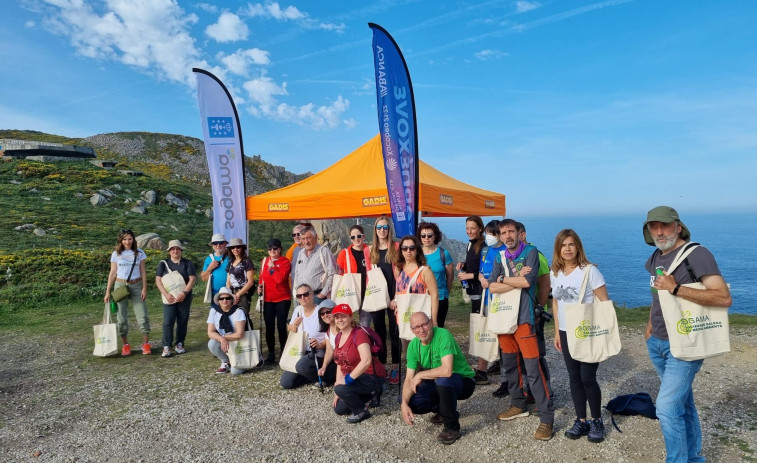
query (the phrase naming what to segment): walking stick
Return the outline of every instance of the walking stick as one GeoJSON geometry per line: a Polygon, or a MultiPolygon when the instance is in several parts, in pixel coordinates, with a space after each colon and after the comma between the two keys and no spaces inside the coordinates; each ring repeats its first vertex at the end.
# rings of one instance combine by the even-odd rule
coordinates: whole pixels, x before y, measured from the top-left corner
{"type": "Polygon", "coordinates": [[[316,372],[318,375],[318,381],[319,387],[321,394],[325,393],[323,385],[322,377],[319,373],[320,368],[318,363],[317,348],[315,348],[311,346],[311,351],[313,354],[315,364],[316,368],[316,372]]]}

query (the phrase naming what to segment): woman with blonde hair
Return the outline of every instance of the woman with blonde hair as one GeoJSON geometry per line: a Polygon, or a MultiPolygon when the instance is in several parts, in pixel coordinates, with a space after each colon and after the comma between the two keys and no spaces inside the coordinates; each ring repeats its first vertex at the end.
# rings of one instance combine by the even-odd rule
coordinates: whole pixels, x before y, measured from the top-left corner
{"type": "MultiPolygon", "coordinates": [[[[399,384],[400,341],[396,315],[396,302],[394,298],[396,290],[396,279],[393,263],[399,252],[399,243],[394,240],[394,231],[390,219],[386,216],[381,216],[376,219],[373,232],[373,240],[370,249],[370,261],[375,265],[380,268],[387,283],[390,301],[388,309],[373,313],[374,328],[381,338],[385,347],[387,330],[386,321],[388,317],[388,330],[391,346],[391,356],[392,360],[388,380],[389,384],[399,384]]],[[[387,350],[383,348],[378,357],[384,364],[387,360],[387,350]]]]}
{"type": "Polygon", "coordinates": [[[566,437],[575,440],[587,434],[590,442],[598,443],[604,440],[604,428],[601,416],[601,391],[595,376],[600,363],[590,363],[578,361],[572,358],[568,348],[565,312],[567,305],[577,303],[593,303],[595,298],[601,301],[609,300],[604,278],[597,268],[586,258],[581,240],[573,229],[564,229],[557,234],[554,246],[550,277],[553,296],[553,313],[558,314],[555,318],[555,334],[554,345],[557,350],[562,352],[569,375],[571,394],[577,417],[572,427],[565,432],[566,437]],[[584,276],[588,271],[588,281],[583,300],[578,300],[584,276]],[[586,408],[587,401],[591,412],[591,419],[587,421],[586,408]]]}

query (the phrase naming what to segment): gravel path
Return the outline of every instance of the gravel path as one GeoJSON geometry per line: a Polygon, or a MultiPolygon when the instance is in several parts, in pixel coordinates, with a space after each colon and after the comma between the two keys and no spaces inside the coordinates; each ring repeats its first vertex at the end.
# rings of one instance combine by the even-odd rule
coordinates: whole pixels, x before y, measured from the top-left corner
{"type": "MultiPolygon", "coordinates": [[[[330,410],[332,391],[323,396],[311,386],[285,392],[278,387],[279,368],[266,368],[239,377],[212,374],[217,364],[205,348],[203,316],[193,313],[187,354],[162,360],[158,355],[103,359],[91,357],[91,332],[81,333],[64,339],[3,332],[0,347],[5,359],[0,369],[0,461],[242,461],[420,461],[474,461],[478,460],[558,462],[562,461],[619,462],[663,461],[664,449],[658,422],[640,417],[621,417],[616,420],[624,433],[616,432],[605,413],[607,436],[602,444],[568,440],[562,434],[574,421],[565,367],[560,354],[551,348],[548,355],[556,396],[556,437],[546,443],[532,438],[539,419],[533,416],[509,422],[496,422],[496,414],[509,405],[509,399],[496,399],[491,396],[499,377],[494,375],[492,385],[478,387],[472,398],[459,403],[464,436],[452,446],[443,446],[434,439],[441,429],[422,417],[411,428],[400,420],[396,387],[389,387],[373,417],[357,426],[347,424],[330,410]]],[[[732,462],[757,460],[757,397],[757,350],[754,339],[757,329],[732,329],[732,353],[707,360],[695,383],[695,395],[700,412],[704,436],[704,452],[709,461],[732,462]]],[[[646,391],[655,396],[659,384],[646,353],[641,329],[622,327],[623,352],[601,365],[598,375],[604,394],[603,403],[619,394],[646,391]]]]}

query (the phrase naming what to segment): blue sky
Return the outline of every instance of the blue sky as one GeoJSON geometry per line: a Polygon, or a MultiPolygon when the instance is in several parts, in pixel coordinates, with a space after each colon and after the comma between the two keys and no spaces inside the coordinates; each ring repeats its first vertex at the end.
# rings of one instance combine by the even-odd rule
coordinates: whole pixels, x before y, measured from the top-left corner
{"type": "Polygon", "coordinates": [[[297,173],[324,169],[378,133],[369,22],[379,23],[394,36],[405,56],[414,85],[421,159],[470,184],[507,194],[508,215],[516,217],[643,213],[664,202],[684,212],[757,211],[757,31],[757,3],[746,0],[714,1],[586,0],[453,2],[426,1],[352,2],[200,2],[161,0],[3,0],[3,26],[0,30],[0,128],[30,129],[74,137],[121,131],[151,131],[202,137],[192,67],[202,67],[220,76],[233,93],[239,112],[247,155],[260,154],[265,160],[297,173]]]}

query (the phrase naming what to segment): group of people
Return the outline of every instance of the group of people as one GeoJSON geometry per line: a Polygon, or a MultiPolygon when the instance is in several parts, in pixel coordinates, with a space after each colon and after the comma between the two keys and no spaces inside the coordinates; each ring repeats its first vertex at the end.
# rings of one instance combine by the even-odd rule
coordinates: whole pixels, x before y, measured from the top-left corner
{"type": "MultiPolygon", "coordinates": [[[[588,259],[578,234],[570,229],[561,230],[555,238],[551,263],[527,240],[525,226],[513,219],[495,220],[485,225],[478,215],[466,218],[466,232],[470,240],[464,262],[454,262],[448,251],[438,246],[443,237],[436,223],[421,222],[416,233],[395,241],[390,219],[382,216],[374,223],[372,245],[367,245],[364,228],[356,224],[349,229],[351,245],[336,256],[318,242],[317,232],[309,222],[294,226],[292,247],[283,256],[281,241],[273,237],[267,244],[268,256],[261,261],[258,291],[262,298],[268,351],[267,364],[275,363],[275,333],[279,334],[279,352],[283,352],[288,332],[306,332],[308,354],[297,362],[296,372],[283,372],[280,386],[291,389],[307,383],[334,384],[334,410],[353,424],[370,417],[369,407],[379,404],[385,382],[399,384],[400,358],[406,358],[406,373],[401,389],[401,416],[406,423],[414,424],[416,414],[433,413],[430,422],[444,426],[437,440],[449,445],[461,437],[457,401],[471,397],[476,386],[488,383],[489,362],[480,358],[473,370],[452,334],[444,328],[454,270],[468,295],[473,313],[487,313],[492,296],[519,290],[517,328],[513,334],[498,334],[501,386],[492,394],[496,397],[510,396],[510,406],[497,416],[505,422],[529,415],[527,403],[534,403],[540,423],[533,437],[548,441],[554,434],[554,406],[550,372],[546,360],[545,322],[554,319],[555,327],[553,345],[564,357],[576,419],[564,435],[572,440],[585,436],[593,443],[605,439],[601,411],[601,391],[597,379],[598,364],[573,359],[566,339],[566,308],[571,304],[610,300],[603,275],[588,259]],[[383,310],[369,312],[329,299],[335,274],[360,273],[361,292],[367,287],[367,273],[376,265],[387,282],[389,304],[383,310]],[[408,294],[428,294],[431,309],[408,317],[413,340],[400,339],[397,300],[408,294]],[[290,319],[288,315],[293,294],[297,304],[290,319]],[[582,300],[578,301],[582,282],[586,282],[582,300]],[[552,314],[546,309],[552,292],[552,314]]],[[[657,248],[645,265],[651,276],[652,302],[646,336],[650,357],[661,381],[656,405],[669,461],[703,461],[699,423],[691,385],[703,362],[680,360],[672,356],[657,291],[662,290],[697,303],[728,308],[731,297],[712,254],[700,245],[687,257],[687,265],[666,272],[680,248],[690,241],[690,233],[673,208],[662,206],[649,211],[643,226],[644,242],[657,248]],[[685,284],[699,280],[706,289],[695,289],[685,284]]],[[[246,255],[246,246],[237,238],[228,243],[223,235],[216,233],[210,243],[214,250],[205,261],[201,278],[211,286],[213,301],[208,322],[209,349],[223,362],[218,373],[229,371],[227,342],[240,338],[249,320],[250,295],[255,289],[255,267],[246,255]]],[[[113,254],[105,300],[120,286],[128,286],[129,296],[118,303],[118,324],[124,344],[122,355],[130,355],[126,317],[127,301],[131,301],[143,338],[143,353],[150,353],[146,295],[145,253],[137,248],[132,230],[122,230],[113,254]]],[[[173,323],[177,325],[175,351],[182,354],[193,287],[196,281],[194,265],[182,257],[181,242],[171,241],[168,250],[169,258],[160,262],[155,284],[164,296],[164,356],[173,346],[173,323]],[[160,282],[162,274],[177,270],[187,282],[182,294],[170,295],[160,282]]]]}

